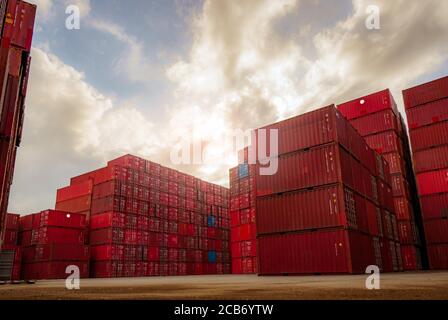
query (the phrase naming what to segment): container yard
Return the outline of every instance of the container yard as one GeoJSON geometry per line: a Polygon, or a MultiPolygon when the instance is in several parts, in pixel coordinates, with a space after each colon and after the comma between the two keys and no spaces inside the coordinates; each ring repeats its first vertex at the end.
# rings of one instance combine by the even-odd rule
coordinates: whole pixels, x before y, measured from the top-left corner
{"type": "MultiPolygon", "coordinates": [[[[368,82],[352,71],[338,70],[344,88],[329,75],[329,86],[321,84],[316,66],[304,77],[305,87],[291,78],[283,68],[283,56],[267,68],[255,62],[267,55],[256,44],[242,50],[235,63],[221,63],[230,53],[219,55],[225,45],[214,46],[210,29],[189,39],[173,38],[183,46],[192,41],[192,61],[154,67],[146,62],[145,36],[127,35],[126,22],[95,20],[105,9],[92,1],[83,1],[72,5],[16,0],[0,0],[0,300],[448,300],[448,76],[429,72],[397,80],[372,76],[368,82]],[[232,137],[231,141],[245,140],[230,151],[216,132],[242,127],[252,138],[232,137]],[[173,134],[177,132],[194,159],[187,163],[173,161],[173,150],[180,145],[173,134]],[[156,106],[149,96],[158,99],[170,91],[174,95],[164,102],[171,108],[156,106]],[[206,139],[188,141],[188,131],[200,128],[206,139]],[[71,13],[78,24],[70,27],[70,15],[63,25],[59,12],[71,13]],[[116,47],[108,47],[114,40],[126,49],[124,56],[115,55],[116,47]],[[83,48],[77,54],[65,52],[68,42],[83,48]],[[95,52],[87,51],[86,38],[99,45],[95,52]],[[171,85],[160,80],[162,68],[171,85]],[[43,94],[42,82],[54,85],[43,94]],[[211,164],[201,158],[213,152],[211,164]],[[132,96],[143,85],[145,93],[132,96]],[[203,58],[215,49],[216,56],[203,58]],[[92,61],[98,64],[92,74],[92,61]],[[231,82],[245,89],[232,88],[231,82]]],[[[206,16],[218,11],[229,16],[248,8],[216,8],[207,0],[198,14],[206,16]]],[[[260,23],[270,29],[274,15],[282,17],[290,6],[265,8],[258,4],[271,13],[260,23]]],[[[166,54],[164,45],[156,48],[158,61],[174,59],[180,48],[166,54]]],[[[176,10],[170,7],[159,12],[185,14],[176,1],[176,10]]],[[[288,69],[306,58],[284,62],[288,69]]],[[[212,20],[204,19],[196,28],[206,28],[212,20]]],[[[320,34],[312,42],[331,41],[320,34]]],[[[319,52],[334,45],[321,45],[319,52]]],[[[234,48],[240,42],[227,40],[234,48]]],[[[267,38],[259,43],[272,43],[267,38]]]]}

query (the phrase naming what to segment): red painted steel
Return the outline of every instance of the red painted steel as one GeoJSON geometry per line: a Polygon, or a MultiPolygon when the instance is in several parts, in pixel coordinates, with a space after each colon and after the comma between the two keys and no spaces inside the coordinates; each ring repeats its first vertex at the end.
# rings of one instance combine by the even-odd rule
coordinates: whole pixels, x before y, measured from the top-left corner
{"type": "Polygon", "coordinates": [[[367,95],[339,105],[337,107],[348,120],[358,118],[384,110],[391,109],[397,114],[398,114],[397,106],[388,88],[382,91],[367,95]]]}
{"type": "Polygon", "coordinates": [[[40,213],[40,217],[39,219],[40,223],[40,227],[61,227],[81,229],[86,229],[86,216],[82,214],[72,213],[61,211],[47,210],[40,213]]]}
{"type": "Polygon", "coordinates": [[[32,239],[32,244],[83,244],[85,237],[85,231],[82,229],[74,229],[54,227],[45,227],[38,229],[37,236],[33,241],[32,239]]]}
{"type": "Polygon", "coordinates": [[[399,173],[406,177],[408,176],[408,172],[404,158],[397,152],[393,152],[381,155],[385,158],[389,165],[391,174],[397,174],[399,173]]]}
{"type": "Polygon", "coordinates": [[[381,154],[393,152],[397,152],[401,155],[404,155],[403,146],[399,137],[396,132],[392,131],[384,132],[365,137],[365,140],[370,147],[376,151],[381,154]]]}
{"type": "Polygon", "coordinates": [[[399,125],[399,121],[396,115],[392,109],[387,109],[377,113],[364,116],[360,118],[354,119],[350,121],[354,128],[358,131],[361,136],[365,136],[374,134],[386,131],[392,130],[396,132],[401,136],[401,128],[399,125]]]}
{"type": "Polygon", "coordinates": [[[448,219],[433,219],[424,221],[424,226],[427,244],[435,244],[448,243],[448,219]]]}
{"type": "Polygon", "coordinates": [[[407,110],[407,116],[409,127],[411,130],[436,123],[448,120],[448,98],[444,98],[446,99],[439,100],[415,107],[411,109],[407,110]]]}
{"type": "Polygon", "coordinates": [[[123,244],[124,242],[124,230],[119,228],[105,228],[107,229],[91,230],[90,235],[90,244],[92,245],[107,244],[123,244]]]}
{"type": "Polygon", "coordinates": [[[441,122],[432,125],[419,128],[411,131],[410,134],[410,139],[412,146],[413,152],[431,148],[434,147],[448,144],[448,122],[441,122]]]}
{"type": "Polygon", "coordinates": [[[125,226],[125,215],[121,213],[117,212],[109,212],[101,214],[92,216],[90,220],[90,229],[94,230],[96,229],[111,228],[115,226],[119,228],[124,228],[125,226]]]}
{"type": "Polygon", "coordinates": [[[77,198],[88,195],[92,193],[93,186],[93,182],[91,181],[85,181],[85,182],[63,188],[57,190],[57,193],[56,202],[60,202],[77,198]]]}
{"type": "Polygon", "coordinates": [[[430,267],[430,269],[435,270],[444,270],[448,269],[448,244],[443,244],[439,245],[430,245],[427,247],[429,259],[430,267]]]}
{"type": "Polygon", "coordinates": [[[443,194],[438,194],[420,197],[420,201],[423,218],[426,219],[448,219],[448,192],[443,194]]]}
{"type": "Polygon", "coordinates": [[[401,251],[403,262],[403,267],[405,271],[420,270],[421,268],[421,254],[419,249],[414,246],[401,246],[401,251]]]}
{"type": "Polygon", "coordinates": [[[280,155],[304,149],[333,142],[338,142],[353,154],[356,158],[360,160],[371,170],[375,170],[374,154],[365,144],[362,138],[353,127],[349,124],[335,107],[332,105],[302,115],[260,128],[257,132],[261,129],[265,129],[267,136],[267,144],[266,149],[270,152],[270,130],[274,129],[278,130],[278,151],[280,155]]]}
{"type": "Polygon", "coordinates": [[[364,273],[367,266],[373,264],[375,260],[372,238],[367,235],[351,231],[341,230],[323,231],[309,233],[266,236],[259,238],[259,250],[260,274],[303,274],[326,273],[364,273]]]}
{"type": "Polygon", "coordinates": [[[349,186],[353,186],[353,174],[350,162],[355,162],[348,154],[337,145],[332,144],[326,146],[314,148],[310,150],[287,155],[280,157],[278,161],[278,170],[276,174],[272,175],[257,175],[257,191],[258,195],[265,195],[307,188],[322,185],[343,182],[349,186]]]}
{"type": "Polygon", "coordinates": [[[55,208],[57,210],[75,213],[79,213],[89,211],[91,208],[91,197],[90,195],[86,195],[81,197],[65,201],[59,202],[56,203],[55,208]]]}
{"type": "Polygon", "coordinates": [[[68,275],[66,272],[67,267],[71,265],[75,265],[79,268],[80,272],[80,278],[87,278],[89,275],[89,263],[84,261],[66,261],[62,262],[58,261],[53,261],[49,262],[41,262],[27,263],[22,265],[23,269],[23,277],[25,280],[48,279],[66,279],[68,275]]]}
{"type": "Polygon", "coordinates": [[[31,247],[25,247],[23,254],[23,261],[26,263],[31,262],[70,261],[89,261],[89,246],[84,246],[76,244],[48,244],[46,245],[39,245],[31,247]]]}
{"type": "Polygon", "coordinates": [[[14,230],[18,230],[19,228],[20,215],[8,213],[6,216],[5,225],[5,229],[14,230]]]}
{"type": "Polygon", "coordinates": [[[420,173],[428,171],[432,171],[441,169],[448,168],[448,145],[443,145],[443,146],[427,149],[416,152],[413,153],[414,167],[415,173],[420,173]]]}
{"type": "Polygon", "coordinates": [[[440,193],[444,193],[448,192],[448,169],[443,169],[445,170],[434,171],[418,174],[416,176],[419,193],[421,196],[440,193]]]}
{"type": "Polygon", "coordinates": [[[400,174],[397,174],[392,176],[392,188],[393,196],[396,197],[404,197],[408,199],[410,199],[410,188],[409,184],[405,178],[400,174]]]}
{"type": "Polygon", "coordinates": [[[448,97],[448,77],[444,77],[427,83],[419,85],[409,89],[404,90],[403,93],[404,102],[406,109],[409,109],[417,106],[448,97]]]}
{"type": "Polygon", "coordinates": [[[403,197],[397,197],[393,199],[394,203],[395,213],[398,220],[404,220],[409,221],[413,219],[414,215],[411,202],[407,199],[403,197]]]}
{"type": "Polygon", "coordinates": [[[257,198],[257,227],[259,235],[273,233],[335,227],[349,227],[353,229],[358,229],[358,222],[362,216],[366,216],[365,207],[365,199],[355,196],[353,191],[346,189],[340,184],[331,186],[324,187],[272,196],[257,198]],[[356,208],[359,208],[363,204],[362,212],[357,212],[356,208]],[[352,203],[356,206],[351,207],[352,203]]]}
{"type": "Polygon", "coordinates": [[[404,245],[413,245],[418,244],[418,236],[416,232],[416,227],[414,223],[415,222],[407,221],[399,221],[398,223],[399,239],[401,244],[404,245]]]}

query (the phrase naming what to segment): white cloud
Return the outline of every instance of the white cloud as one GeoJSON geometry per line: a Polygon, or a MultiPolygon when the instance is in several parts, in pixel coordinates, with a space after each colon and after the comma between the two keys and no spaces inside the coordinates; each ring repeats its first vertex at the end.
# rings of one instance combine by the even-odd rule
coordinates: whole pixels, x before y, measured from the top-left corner
{"type": "Polygon", "coordinates": [[[145,58],[143,43],[139,42],[135,37],[128,35],[124,29],[120,26],[111,22],[97,18],[93,19],[90,19],[88,23],[93,28],[99,31],[110,35],[122,42],[127,46],[123,57],[118,62],[116,69],[119,72],[126,75],[131,81],[140,82],[146,82],[150,76],[154,73],[154,68],[145,58]]]}
{"type": "Polygon", "coordinates": [[[51,17],[52,11],[54,5],[53,0],[27,0],[28,3],[35,4],[37,7],[37,20],[40,21],[46,21],[51,17]]]}
{"type": "Polygon", "coordinates": [[[81,17],[85,17],[89,15],[91,11],[91,5],[90,0],[64,0],[64,4],[67,6],[72,5],[76,5],[80,10],[81,17]]]}

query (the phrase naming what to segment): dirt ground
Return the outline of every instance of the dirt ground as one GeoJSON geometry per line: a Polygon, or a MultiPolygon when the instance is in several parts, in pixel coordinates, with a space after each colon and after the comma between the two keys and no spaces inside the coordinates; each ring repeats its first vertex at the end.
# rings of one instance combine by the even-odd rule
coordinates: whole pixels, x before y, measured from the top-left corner
{"type": "Polygon", "coordinates": [[[331,299],[384,299],[389,300],[412,299],[439,299],[448,300],[448,272],[421,272],[417,273],[403,273],[385,274],[381,276],[381,290],[367,290],[365,286],[366,275],[308,276],[260,277],[253,275],[194,276],[172,277],[131,278],[109,279],[81,279],[81,289],[70,291],[65,288],[65,281],[40,281],[34,284],[14,284],[0,285],[0,300],[33,299],[43,300],[54,299],[78,299],[89,300],[96,299],[199,299],[222,300],[293,299],[308,300],[331,299]]]}

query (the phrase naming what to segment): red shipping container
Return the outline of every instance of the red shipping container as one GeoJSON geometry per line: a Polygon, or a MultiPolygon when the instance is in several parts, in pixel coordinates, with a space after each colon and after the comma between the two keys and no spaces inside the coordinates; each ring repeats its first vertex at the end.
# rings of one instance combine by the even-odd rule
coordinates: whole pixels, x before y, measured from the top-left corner
{"type": "Polygon", "coordinates": [[[20,217],[19,228],[20,231],[29,231],[33,229],[33,221],[36,215],[37,214],[30,214],[32,215],[22,216],[20,217]]]}
{"type": "Polygon", "coordinates": [[[411,131],[410,134],[410,139],[412,146],[413,153],[424,149],[428,149],[432,147],[448,144],[448,122],[441,122],[432,125],[419,128],[411,131]]]}
{"type": "Polygon", "coordinates": [[[435,244],[448,243],[448,219],[434,219],[430,220],[425,220],[424,225],[426,240],[427,244],[435,244]]]}
{"type": "Polygon", "coordinates": [[[82,214],[72,213],[60,211],[51,210],[47,210],[40,213],[40,226],[43,227],[49,226],[82,229],[86,229],[86,216],[82,214]]]}
{"type": "Polygon", "coordinates": [[[409,221],[399,221],[398,223],[399,239],[401,244],[404,245],[414,245],[418,244],[418,242],[415,224],[413,222],[409,221]]]}
{"type": "Polygon", "coordinates": [[[93,261],[91,267],[91,276],[94,278],[103,278],[118,277],[122,277],[123,275],[123,262],[117,261],[113,261],[110,260],[106,261],[93,261]]]}
{"type": "Polygon", "coordinates": [[[367,115],[360,118],[354,119],[350,121],[350,122],[359,133],[362,136],[366,136],[385,131],[392,130],[401,135],[399,121],[396,115],[392,109],[387,109],[376,113],[367,115]]]}
{"type": "Polygon", "coordinates": [[[407,271],[420,270],[421,268],[421,254],[419,249],[414,246],[401,246],[401,249],[403,265],[404,270],[407,271]]]}
{"type": "Polygon", "coordinates": [[[19,226],[20,216],[21,215],[8,213],[7,215],[6,213],[5,228],[5,229],[10,230],[14,230],[18,231],[19,230],[19,226]]]}
{"type": "Polygon", "coordinates": [[[410,197],[410,188],[408,183],[405,179],[401,174],[397,174],[392,176],[392,188],[393,196],[396,197],[406,197],[408,200],[410,197]]]}
{"type": "Polygon", "coordinates": [[[414,165],[415,173],[420,173],[428,171],[432,171],[441,169],[448,168],[448,145],[443,145],[445,146],[436,147],[419,151],[413,153],[414,165]]]}
{"type": "Polygon", "coordinates": [[[169,234],[168,237],[168,247],[173,248],[177,248],[179,244],[178,242],[179,238],[178,240],[178,235],[174,234],[169,234]]]}
{"type": "Polygon", "coordinates": [[[246,241],[251,240],[256,238],[256,226],[252,224],[245,224],[247,225],[242,225],[231,229],[231,241],[233,242],[246,241]]]}
{"type": "Polygon", "coordinates": [[[85,231],[81,229],[74,229],[54,227],[43,227],[38,230],[38,236],[36,240],[31,242],[34,244],[84,244],[85,238],[85,231]]]}
{"type": "Polygon", "coordinates": [[[406,177],[407,177],[407,169],[406,164],[402,156],[397,152],[391,152],[393,153],[388,153],[382,155],[388,163],[389,164],[390,172],[393,176],[393,174],[398,174],[399,173],[406,177]]]}
{"type": "Polygon", "coordinates": [[[404,154],[403,150],[403,146],[399,137],[395,131],[389,131],[381,133],[367,136],[365,138],[366,143],[374,150],[381,154],[392,152],[398,152],[400,155],[404,154]]]}
{"type": "Polygon", "coordinates": [[[87,278],[89,275],[89,269],[88,267],[89,263],[84,261],[66,261],[62,262],[56,261],[49,262],[40,262],[24,264],[23,269],[24,279],[27,280],[59,279],[66,279],[71,273],[66,273],[67,267],[73,265],[78,267],[80,271],[80,278],[87,278]]]}
{"type": "Polygon", "coordinates": [[[448,120],[448,98],[446,98],[418,106],[407,110],[407,118],[409,126],[411,130],[439,122],[448,120]]]}
{"type": "Polygon", "coordinates": [[[422,215],[424,219],[448,219],[448,193],[443,194],[437,194],[428,196],[420,197],[420,202],[422,211],[422,215]]]}
{"type": "Polygon", "coordinates": [[[91,260],[95,261],[110,260],[123,260],[124,258],[124,246],[122,245],[101,245],[97,246],[91,246],[90,249],[91,260]]]}
{"type": "Polygon", "coordinates": [[[89,181],[85,181],[85,182],[63,188],[57,190],[57,193],[56,202],[60,202],[77,198],[88,195],[92,193],[93,185],[93,183],[90,179],[89,181]]]}
{"type": "Polygon", "coordinates": [[[409,109],[417,106],[448,97],[448,77],[444,77],[427,83],[419,85],[409,89],[403,90],[403,94],[404,102],[406,109],[409,109]]]}
{"type": "Polygon", "coordinates": [[[109,228],[105,229],[93,230],[90,233],[90,244],[92,245],[107,244],[123,244],[124,242],[124,230],[119,228],[109,228]]]}
{"type": "Polygon", "coordinates": [[[395,213],[398,220],[404,220],[409,221],[414,219],[414,215],[412,207],[412,205],[409,201],[409,200],[403,197],[396,197],[398,198],[394,198],[394,201],[395,213]]]}
{"type": "Polygon", "coordinates": [[[422,173],[416,175],[419,194],[421,196],[433,194],[442,193],[448,192],[448,169],[443,169],[445,170],[434,171],[422,173]]]}
{"type": "Polygon", "coordinates": [[[448,244],[442,244],[440,245],[430,245],[427,247],[428,251],[428,255],[429,259],[430,269],[435,270],[447,270],[448,268],[448,244]]]}
{"type": "Polygon", "coordinates": [[[322,185],[343,182],[349,186],[353,186],[353,181],[352,170],[350,164],[350,157],[342,148],[334,144],[325,146],[314,148],[307,151],[290,154],[280,157],[278,161],[278,169],[275,175],[257,175],[257,192],[259,196],[296,190],[322,185]]]}
{"type": "Polygon", "coordinates": [[[90,229],[92,230],[99,229],[116,227],[119,228],[124,228],[125,226],[125,215],[121,213],[117,212],[108,212],[101,214],[95,215],[90,218],[90,229]]]}
{"type": "Polygon", "coordinates": [[[91,208],[91,195],[86,195],[88,196],[84,196],[77,198],[61,202],[56,203],[55,209],[61,211],[76,213],[85,212],[90,210],[91,208]]]}
{"type": "Polygon", "coordinates": [[[265,236],[258,239],[259,243],[260,274],[264,275],[273,274],[294,274],[335,273],[364,273],[367,266],[375,263],[372,237],[360,233],[343,230],[337,230],[335,231],[326,231],[297,234],[293,234],[269,236],[265,236]]]}
{"type": "Polygon", "coordinates": [[[388,88],[382,91],[378,92],[341,104],[337,106],[343,115],[349,120],[362,117],[371,114],[377,113],[377,112],[389,109],[393,110],[397,115],[398,113],[397,106],[388,88]]]}
{"type": "Polygon", "coordinates": [[[34,259],[36,262],[49,261],[89,261],[89,246],[74,244],[76,245],[56,244],[52,244],[50,245],[39,245],[35,247],[35,254],[34,259]]]}
{"type": "Polygon", "coordinates": [[[4,230],[3,235],[3,245],[7,245],[8,246],[13,245],[17,245],[18,241],[18,231],[8,230],[4,230]]]}
{"type": "Polygon", "coordinates": [[[324,187],[273,196],[257,198],[257,224],[258,234],[264,234],[336,227],[345,227],[354,229],[358,228],[357,222],[361,215],[366,215],[365,208],[365,200],[362,198],[355,198],[354,193],[340,184],[324,187]],[[364,212],[356,212],[356,207],[361,207],[355,204],[355,201],[361,201],[364,206],[364,212]]]}
{"type": "Polygon", "coordinates": [[[362,139],[353,127],[347,122],[339,111],[332,105],[289,119],[255,130],[258,142],[261,130],[264,129],[266,133],[266,150],[270,153],[270,131],[274,129],[278,130],[278,154],[280,155],[332,142],[338,142],[347,148],[347,150],[353,150],[358,158],[362,150],[356,150],[356,139],[359,138],[358,143],[362,143],[362,139]]]}

